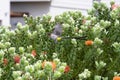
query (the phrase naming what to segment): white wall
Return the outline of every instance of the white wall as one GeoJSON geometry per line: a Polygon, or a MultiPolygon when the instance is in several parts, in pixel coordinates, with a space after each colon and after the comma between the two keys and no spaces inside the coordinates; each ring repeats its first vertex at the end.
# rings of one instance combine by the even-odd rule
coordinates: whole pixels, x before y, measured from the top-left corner
{"type": "Polygon", "coordinates": [[[80,10],[84,15],[88,14],[85,12],[92,7],[92,2],[93,4],[92,0],[52,0],[51,6],[50,9],[50,13],[53,17],[54,16],[58,14],[60,14],[65,11],[76,10],[80,10]]]}
{"type": "Polygon", "coordinates": [[[0,20],[2,20],[2,25],[6,25],[6,26],[10,25],[10,0],[2,0],[0,3],[0,20]]]}

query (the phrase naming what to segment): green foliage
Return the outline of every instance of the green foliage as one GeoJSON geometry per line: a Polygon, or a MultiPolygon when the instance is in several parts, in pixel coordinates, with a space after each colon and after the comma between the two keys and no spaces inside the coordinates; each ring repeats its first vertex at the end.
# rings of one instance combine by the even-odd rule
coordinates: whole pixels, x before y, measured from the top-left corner
{"type": "MultiPolygon", "coordinates": [[[[34,18],[31,15],[30,17],[24,16],[25,21],[25,25],[18,23],[17,27],[14,31],[9,29],[9,27],[1,27],[0,30],[0,75],[1,79],[20,80],[24,78],[24,80],[28,79],[29,77],[29,80],[34,80],[38,79],[43,80],[56,80],[54,79],[63,80],[97,80],[112,80],[114,73],[119,73],[120,67],[119,68],[120,56],[120,22],[120,7],[118,7],[114,9],[112,7],[113,3],[115,6],[115,2],[111,2],[111,8],[107,7],[105,3],[100,3],[94,2],[93,7],[92,9],[88,11],[88,16],[84,16],[78,11],[72,11],[64,12],[63,14],[55,16],[55,18],[53,18],[49,15],[43,15],[42,17],[38,17],[34,18]],[[76,39],[62,39],[56,42],[50,38],[50,33],[52,33],[54,29],[54,27],[57,23],[62,24],[62,37],[84,36],[88,36],[86,40],[76,39]],[[20,64],[15,64],[14,59],[15,55],[20,56],[20,64]],[[65,70],[66,63],[61,63],[63,62],[67,62],[67,63],[70,68],[70,72],[66,73],[64,73],[64,68],[65,70]],[[54,61],[56,63],[57,67],[53,73],[51,63],[50,61],[54,61]],[[42,68],[42,62],[46,60],[46,64],[45,68],[42,68]],[[7,62],[6,64],[4,59],[8,59],[8,64],[7,62]],[[33,51],[32,56],[31,54],[32,50],[35,50],[36,52],[33,51]],[[54,54],[51,53],[57,53],[58,57],[54,54]]],[[[68,70],[69,72],[69,67],[68,70]]]]}

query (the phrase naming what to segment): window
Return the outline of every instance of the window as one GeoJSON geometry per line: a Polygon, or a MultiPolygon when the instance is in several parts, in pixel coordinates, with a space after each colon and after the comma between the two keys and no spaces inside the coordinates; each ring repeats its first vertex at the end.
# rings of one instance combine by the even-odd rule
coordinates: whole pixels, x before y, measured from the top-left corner
{"type": "Polygon", "coordinates": [[[48,1],[52,1],[50,0],[9,0],[12,2],[41,2],[41,1],[43,2],[46,1],[44,2],[48,1]]]}

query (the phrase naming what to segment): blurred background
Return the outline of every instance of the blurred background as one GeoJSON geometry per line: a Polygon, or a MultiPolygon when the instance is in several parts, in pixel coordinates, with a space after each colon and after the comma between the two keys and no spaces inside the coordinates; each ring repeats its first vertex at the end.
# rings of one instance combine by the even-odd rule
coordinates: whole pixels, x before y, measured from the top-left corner
{"type": "MultiPolygon", "coordinates": [[[[32,15],[33,17],[40,16],[41,16],[45,14],[49,14],[53,16],[54,17],[56,15],[63,13],[65,11],[75,10],[79,10],[84,14],[82,15],[87,15],[87,10],[91,8],[92,8],[93,2],[93,1],[97,1],[100,2],[100,1],[104,2],[109,6],[111,5],[109,4],[111,0],[2,0],[0,4],[0,25],[6,25],[4,26],[10,25],[14,27],[15,27],[18,22],[20,22],[24,24],[23,15],[24,14],[29,15],[27,16],[32,15]]],[[[120,4],[120,0],[116,0],[114,1],[118,4],[120,4]]]]}

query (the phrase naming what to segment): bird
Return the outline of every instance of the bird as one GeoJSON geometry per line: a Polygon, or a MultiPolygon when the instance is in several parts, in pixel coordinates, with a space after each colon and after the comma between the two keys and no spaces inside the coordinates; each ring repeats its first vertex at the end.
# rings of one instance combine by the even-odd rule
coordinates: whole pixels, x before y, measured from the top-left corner
{"type": "Polygon", "coordinates": [[[60,41],[62,39],[75,39],[86,40],[87,36],[81,36],[83,37],[79,36],[74,36],[70,37],[66,36],[63,37],[61,36],[63,31],[62,24],[63,23],[57,23],[54,27],[54,28],[51,34],[50,33],[50,38],[56,42],[60,41]]]}
{"type": "Polygon", "coordinates": [[[57,40],[62,38],[60,37],[62,33],[62,24],[58,23],[54,26],[53,32],[50,34],[50,38],[54,40],[55,42],[59,41],[57,40]]]}

